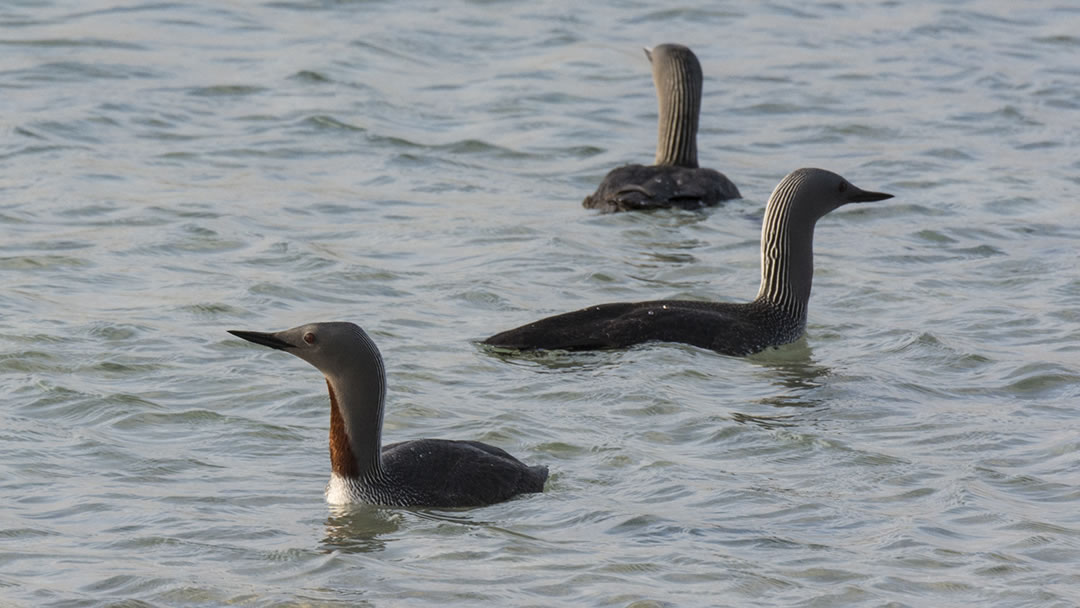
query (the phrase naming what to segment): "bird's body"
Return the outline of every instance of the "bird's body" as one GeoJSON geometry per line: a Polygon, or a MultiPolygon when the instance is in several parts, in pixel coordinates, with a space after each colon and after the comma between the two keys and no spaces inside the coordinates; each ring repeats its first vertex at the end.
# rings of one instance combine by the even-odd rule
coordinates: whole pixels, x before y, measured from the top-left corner
{"type": "Polygon", "coordinates": [[[436,439],[420,439],[384,445],[381,450],[383,475],[362,479],[333,473],[326,491],[327,501],[332,504],[360,503],[393,506],[461,507],[478,506],[502,502],[522,493],[542,492],[547,475],[546,467],[525,465],[504,450],[480,442],[436,439]]]}
{"type": "Polygon", "coordinates": [[[229,331],[238,337],[293,354],[315,366],[326,377],[331,409],[329,440],[332,475],[325,496],[331,504],[365,503],[390,506],[463,507],[479,506],[500,502],[522,493],[542,492],[547,475],[547,467],[526,465],[501,449],[475,441],[424,439],[381,445],[381,432],[386,388],[383,362],[377,348],[364,331],[351,322],[311,323],[276,333],[229,331]]]}
{"type": "Polygon", "coordinates": [[[583,206],[609,212],[673,208],[693,210],[714,206],[723,201],[741,197],[737,187],[723,174],[713,169],[684,167],[672,165],[648,165],[632,164],[612,169],[603,180],[596,192],[585,199],[583,206]]]}
{"type": "Polygon", "coordinates": [[[730,355],[746,355],[797,340],[805,330],[813,271],[812,238],[816,220],[845,203],[874,201],[890,198],[889,194],[863,191],[835,173],[819,169],[800,169],[786,176],[775,189],[767,204],[762,230],[761,252],[762,266],[761,284],[757,298],[750,303],[725,303],[673,300],[604,304],[546,318],[487,338],[483,343],[503,348],[585,350],[625,347],[645,342],[658,341],[686,343],[730,355]]]}
{"type": "Polygon", "coordinates": [[[683,45],[663,44],[645,52],[652,66],[659,107],[657,151],[653,165],[630,164],[610,171],[593,194],[583,200],[584,207],[609,212],[669,208],[698,209],[741,196],[737,187],[722,172],[698,166],[696,139],[699,119],[703,77],[700,64],[691,50],[683,45]]]}
{"type": "Polygon", "coordinates": [[[590,350],[626,347],[646,342],[681,342],[733,356],[742,356],[752,354],[772,345],[796,341],[805,329],[805,316],[792,315],[766,302],[734,303],[680,300],[657,300],[644,302],[603,304],[547,318],[488,338],[486,344],[508,348],[531,349],[590,350]]]}

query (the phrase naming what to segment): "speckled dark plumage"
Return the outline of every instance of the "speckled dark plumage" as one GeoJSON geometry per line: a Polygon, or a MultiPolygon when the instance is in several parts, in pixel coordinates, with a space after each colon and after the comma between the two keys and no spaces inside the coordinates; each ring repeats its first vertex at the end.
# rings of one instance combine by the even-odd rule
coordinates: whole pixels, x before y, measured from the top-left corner
{"type": "Polygon", "coordinates": [[[685,343],[733,356],[749,355],[772,345],[794,341],[802,334],[806,319],[796,318],[768,302],[724,303],[678,300],[659,300],[645,302],[604,304],[550,317],[490,337],[483,342],[492,346],[519,349],[543,349],[588,350],[625,347],[645,342],[656,341],[685,343]]]}
{"type": "Polygon", "coordinates": [[[738,189],[723,173],[707,168],[692,168],[667,165],[646,165],[633,164],[617,168],[609,172],[603,180],[595,193],[586,197],[583,203],[584,207],[606,212],[625,211],[636,211],[663,208],[676,208],[694,210],[716,205],[721,201],[742,197],[738,189]]]}
{"type": "Polygon", "coordinates": [[[519,494],[541,492],[548,475],[548,467],[526,465],[505,451],[480,442],[436,439],[421,439],[385,445],[382,449],[382,474],[342,479],[363,502],[391,506],[417,506],[453,508],[481,506],[505,501],[519,494]]]}

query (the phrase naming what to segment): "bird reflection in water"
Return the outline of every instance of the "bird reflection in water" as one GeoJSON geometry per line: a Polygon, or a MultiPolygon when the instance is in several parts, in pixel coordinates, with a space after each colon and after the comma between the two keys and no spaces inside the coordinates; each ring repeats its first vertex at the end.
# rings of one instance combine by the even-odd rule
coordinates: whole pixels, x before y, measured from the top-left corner
{"type": "Polygon", "coordinates": [[[329,505],[330,514],[325,523],[326,533],[322,541],[322,547],[325,552],[362,553],[378,552],[385,548],[385,541],[379,537],[397,532],[401,528],[406,514],[400,510],[361,504],[355,505],[329,505]]]}
{"type": "MultiPolygon", "coordinates": [[[[831,368],[815,363],[812,350],[804,334],[800,339],[791,344],[770,349],[747,358],[761,367],[758,375],[783,391],[755,400],[754,405],[776,408],[818,409],[827,405],[825,400],[813,397],[814,393],[824,385],[823,379],[831,374],[831,368]]],[[[753,424],[768,429],[798,426],[801,420],[801,413],[769,414],[756,414],[732,412],[732,420],[741,423],[753,424]]]]}

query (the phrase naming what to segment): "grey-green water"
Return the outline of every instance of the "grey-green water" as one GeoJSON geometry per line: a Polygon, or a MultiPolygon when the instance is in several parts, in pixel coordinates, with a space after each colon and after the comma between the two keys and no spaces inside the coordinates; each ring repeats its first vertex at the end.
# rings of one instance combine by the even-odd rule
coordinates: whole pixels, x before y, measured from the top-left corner
{"type": "Polygon", "coordinates": [[[1074,606],[1080,604],[1080,211],[1080,9],[1072,2],[797,3],[223,2],[0,2],[0,232],[0,606],[1074,606]],[[601,302],[677,297],[747,301],[757,292],[760,219],[767,195],[784,174],[800,166],[822,166],[896,199],[840,210],[819,222],[808,336],[798,344],[745,361],[679,345],[647,345],[623,352],[508,358],[478,348],[474,340],[543,316],[601,302]],[[329,509],[324,502],[328,405],[319,373],[299,360],[233,339],[225,329],[272,330],[335,318],[367,327],[385,354],[390,386],[385,438],[472,438],[492,443],[553,471],[545,493],[473,510],[329,509]],[[747,198],[707,212],[598,216],[579,207],[608,168],[654,156],[656,102],[642,45],[685,42],[701,57],[706,77],[699,157],[732,178],[747,198]]]}

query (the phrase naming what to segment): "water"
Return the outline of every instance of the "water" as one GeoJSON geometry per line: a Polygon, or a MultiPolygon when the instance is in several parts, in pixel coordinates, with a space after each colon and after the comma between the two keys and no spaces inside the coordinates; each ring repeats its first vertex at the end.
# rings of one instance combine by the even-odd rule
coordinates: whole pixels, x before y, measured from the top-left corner
{"type": "Polygon", "coordinates": [[[1080,160],[1080,10],[1068,2],[943,1],[932,3],[622,3],[386,2],[140,3],[23,1],[0,4],[0,391],[0,606],[1074,606],[1080,603],[1080,275],[1078,269],[1080,160]],[[895,200],[840,210],[819,222],[808,337],[796,344],[746,361],[679,345],[649,345],[622,352],[509,358],[478,348],[475,340],[542,316],[600,302],[665,298],[748,300],[757,292],[759,222],[767,195],[784,174],[800,166],[823,166],[895,200]],[[386,357],[390,385],[385,437],[472,438],[492,443],[553,471],[545,493],[471,511],[326,507],[328,405],[319,373],[294,358],[233,339],[225,329],[274,330],[332,318],[356,321],[369,330],[386,357]],[[657,109],[642,45],[685,42],[699,54],[706,77],[699,157],[729,175],[747,197],[713,211],[600,216],[579,207],[608,168],[652,159],[657,109]]]}

